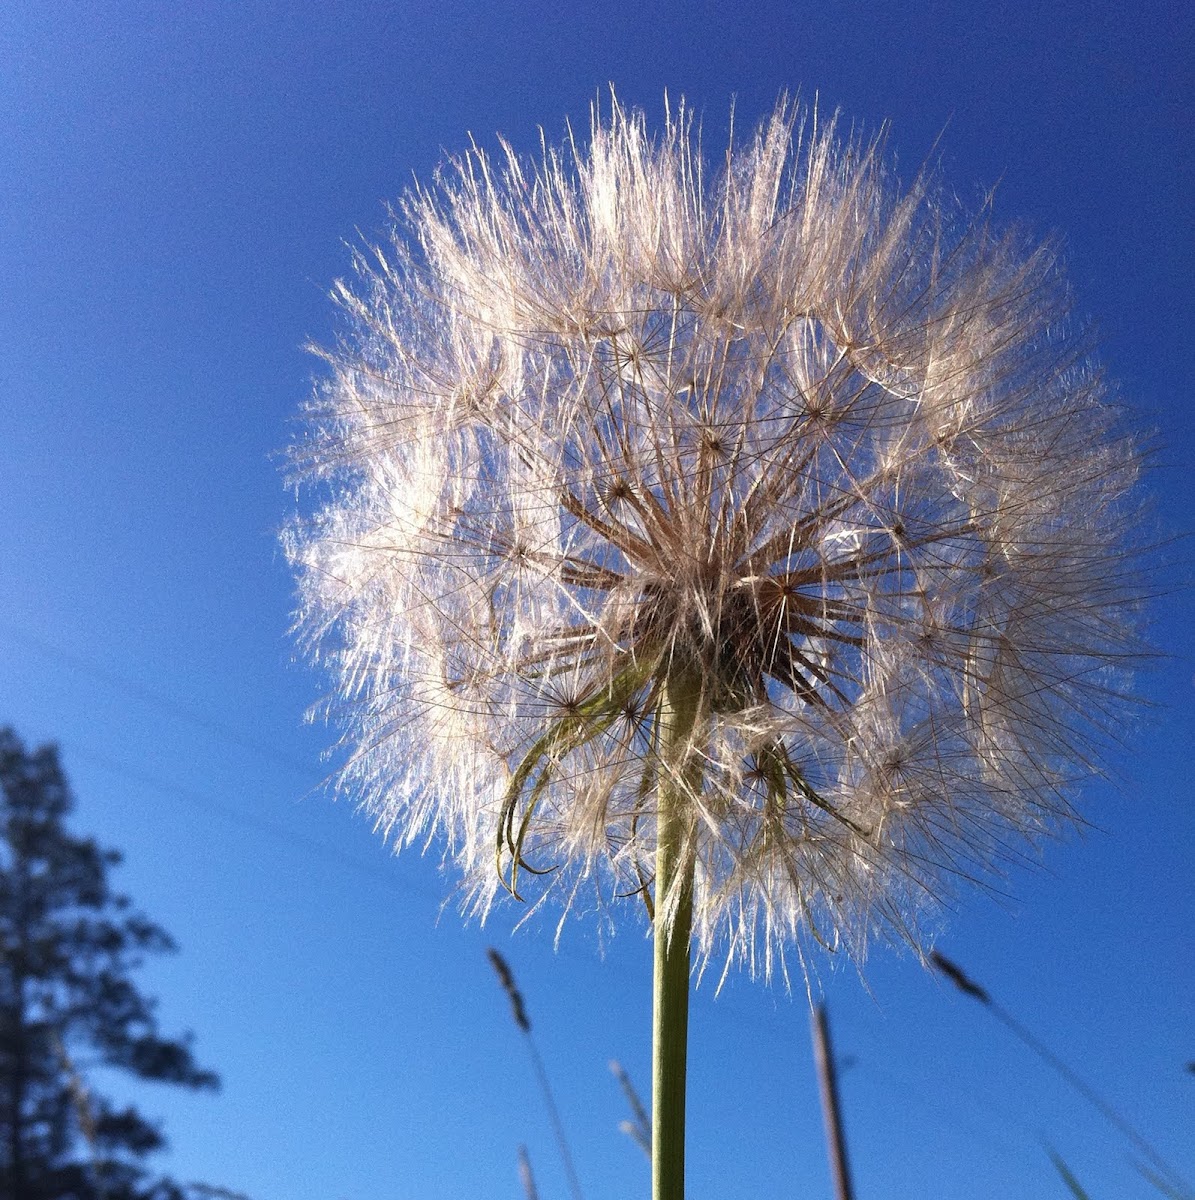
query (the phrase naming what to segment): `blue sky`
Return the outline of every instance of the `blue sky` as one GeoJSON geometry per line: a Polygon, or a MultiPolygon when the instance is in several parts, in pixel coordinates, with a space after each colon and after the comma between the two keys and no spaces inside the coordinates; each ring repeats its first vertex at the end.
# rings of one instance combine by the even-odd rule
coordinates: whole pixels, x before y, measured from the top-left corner
{"type": "MultiPolygon", "coordinates": [[[[533,152],[613,81],[624,100],[658,115],[665,89],[703,112],[707,146],[723,140],[732,96],[741,126],[753,123],[787,89],[872,130],[889,121],[891,147],[910,176],[931,153],[965,202],[995,186],[997,218],[1063,237],[1073,285],[1133,420],[1159,434],[1149,486],[1160,539],[1191,532],[1193,191],[1192,11],[1183,4],[937,3],[650,3],[623,8],[522,3],[144,3],[11,0],[0,17],[0,712],[29,743],[59,740],[79,800],[75,826],[126,852],[117,882],[179,939],[182,953],[142,972],[168,1030],[193,1028],[200,1058],[224,1074],[220,1097],[123,1088],[164,1120],[173,1148],[162,1168],[270,1200],[519,1196],[515,1148],[527,1143],[545,1200],[567,1194],[530,1066],[483,954],[491,942],[509,957],[526,996],[589,1199],[646,1193],[647,1164],[617,1128],[625,1107],[605,1063],[616,1056],[642,1085],[648,1077],[650,952],[638,922],[602,948],[592,928],[573,924],[555,953],[550,920],[510,933],[518,912],[504,908],[483,931],[459,921],[434,856],[392,859],[361,818],[320,790],[331,731],[302,719],[327,684],[294,657],[287,631],[293,591],[275,536],[293,507],[278,466],[318,366],[301,348],[334,330],[328,287],[348,267],[347,243],[384,225],[384,205],[473,135],[533,152]]],[[[1141,677],[1146,708],[1111,781],[1087,790],[1088,832],[1044,848],[1040,871],[1015,870],[1001,894],[965,896],[938,943],[1153,1139],[1190,1180],[1195,1174],[1195,1027],[1192,769],[1195,603],[1189,541],[1166,552],[1154,637],[1167,656],[1141,677]]],[[[900,955],[877,947],[864,973],[827,961],[819,967],[840,1054],[853,1060],[841,1083],[859,1198],[1066,1196],[1040,1144],[1055,1143],[1094,1196],[1152,1197],[1116,1133],[984,1012],[900,955]]],[[[691,1198],[830,1195],[803,999],[738,978],[696,993],[691,1028],[689,1184],[691,1198]]]]}

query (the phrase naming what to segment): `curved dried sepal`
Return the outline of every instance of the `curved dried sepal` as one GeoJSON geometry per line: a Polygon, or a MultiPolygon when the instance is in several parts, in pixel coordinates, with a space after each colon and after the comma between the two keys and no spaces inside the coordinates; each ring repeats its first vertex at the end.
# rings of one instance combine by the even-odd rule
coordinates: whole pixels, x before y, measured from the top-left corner
{"type": "Polygon", "coordinates": [[[863,828],[840,812],[811,786],[783,743],[771,742],[756,753],[756,771],[766,788],[769,803],[778,802],[782,811],[786,805],[788,784],[792,784],[804,799],[861,837],[871,837],[871,831],[863,828]]]}
{"type": "Polygon", "coordinates": [[[537,875],[549,874],[557,868],[533,868],[525,861],[522,850],[532,817],[556,766],[568,755],[605,734],[625,712],[638,693],[650,682],[649,700],[660,685],[653,677],[660,667],[659,657],[647,660],[632,661],[597,693],[572,705],[570,711],[555,721],[532,746],[511,776],[500,813],[496,849],[496,865],[503,887],[517,899],[523,900],[517,890],[517,875],[521,869],[537,875]],[[516,833],[514,828],[520,799],[533,777],[535,781],[516,833]],[[502,863],[504,850],[510,854],[511,864],[509,881],[504,873],[502,863]]]}

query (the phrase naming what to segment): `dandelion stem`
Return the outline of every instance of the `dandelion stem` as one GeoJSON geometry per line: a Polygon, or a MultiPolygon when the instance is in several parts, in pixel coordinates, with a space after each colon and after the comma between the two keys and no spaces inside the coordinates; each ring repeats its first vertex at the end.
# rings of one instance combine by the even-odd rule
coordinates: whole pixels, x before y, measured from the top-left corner
{"type": "Polygon", "coordinates": [[[700,680],[688,672],[675,672],[664,686],[660,712],[660,750],[663,768],[658,793],[656,865],[653,1030],[652,1200],[684,1200],[686,1073],[694,857],[691,834],[693,806],[688,794],[701,785],[693,755],[684,753],[696,723],[701,693],[700,680]],[[679,762],[685,764],[678,772],[671,770],[679,762]]]}

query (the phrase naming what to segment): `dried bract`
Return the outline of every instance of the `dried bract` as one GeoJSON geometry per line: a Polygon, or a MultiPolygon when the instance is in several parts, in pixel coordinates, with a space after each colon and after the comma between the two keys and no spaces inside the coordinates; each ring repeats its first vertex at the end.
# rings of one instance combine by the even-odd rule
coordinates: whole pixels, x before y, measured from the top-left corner
{"type": "MultiPolygon", "coordinates": [[[[603,897],[652,892],[657,798],[665,785],[684,796],[684,854],[694,870],[694,945],[768,973],[807,937],[859,951],[877,930],[917,939],[921,916],[956,878],[979,877],[1070,815],[1072,796],[1125,707],[1126,667],[1140,648],[1129,554],[1137,449],[1117,432],[1050,250],[1030,247],[938,197],[928,173],[901,191],[876,145],[846,139],[785,104],[710,180],[684,108],[653,139],[642,116],[614,106],[594,123],[589,147],[547,148],[537,162],[473,150],[400,203],[389,244],[358,256],[356,284],[337,289],[348,322],[298,455],[320,487],[321,510],[289,531],[307,639],[335,668],[352,753],[342,779],[397,842],[442,839],[482,912],[502,887],[575,901],[585,880],[603,897]],[[662,713],[678,690],[696,707],[682,746],[661,747],[662,713]]],[[[654,896],[658,919],[668,920],[672,897],[654,896]]]]}

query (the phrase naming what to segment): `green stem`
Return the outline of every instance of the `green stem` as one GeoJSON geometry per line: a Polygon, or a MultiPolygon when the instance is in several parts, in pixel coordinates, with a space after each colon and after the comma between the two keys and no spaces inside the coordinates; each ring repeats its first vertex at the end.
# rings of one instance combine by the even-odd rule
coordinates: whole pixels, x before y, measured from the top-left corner
{"type": "Polygon", "coordinates": [[[701,681],[680,673],[666,682],[660,716],[659,752],[663,761],[659,777],[656,858],[653,1029],[652,1148],[652,1200],[684,1200],[684,1184],[686,1071],[694,860],[691,834],[693,826],[691,791],[700,786],[700,768],[684,765],[685,751],[698,716],[701,681]]]}

